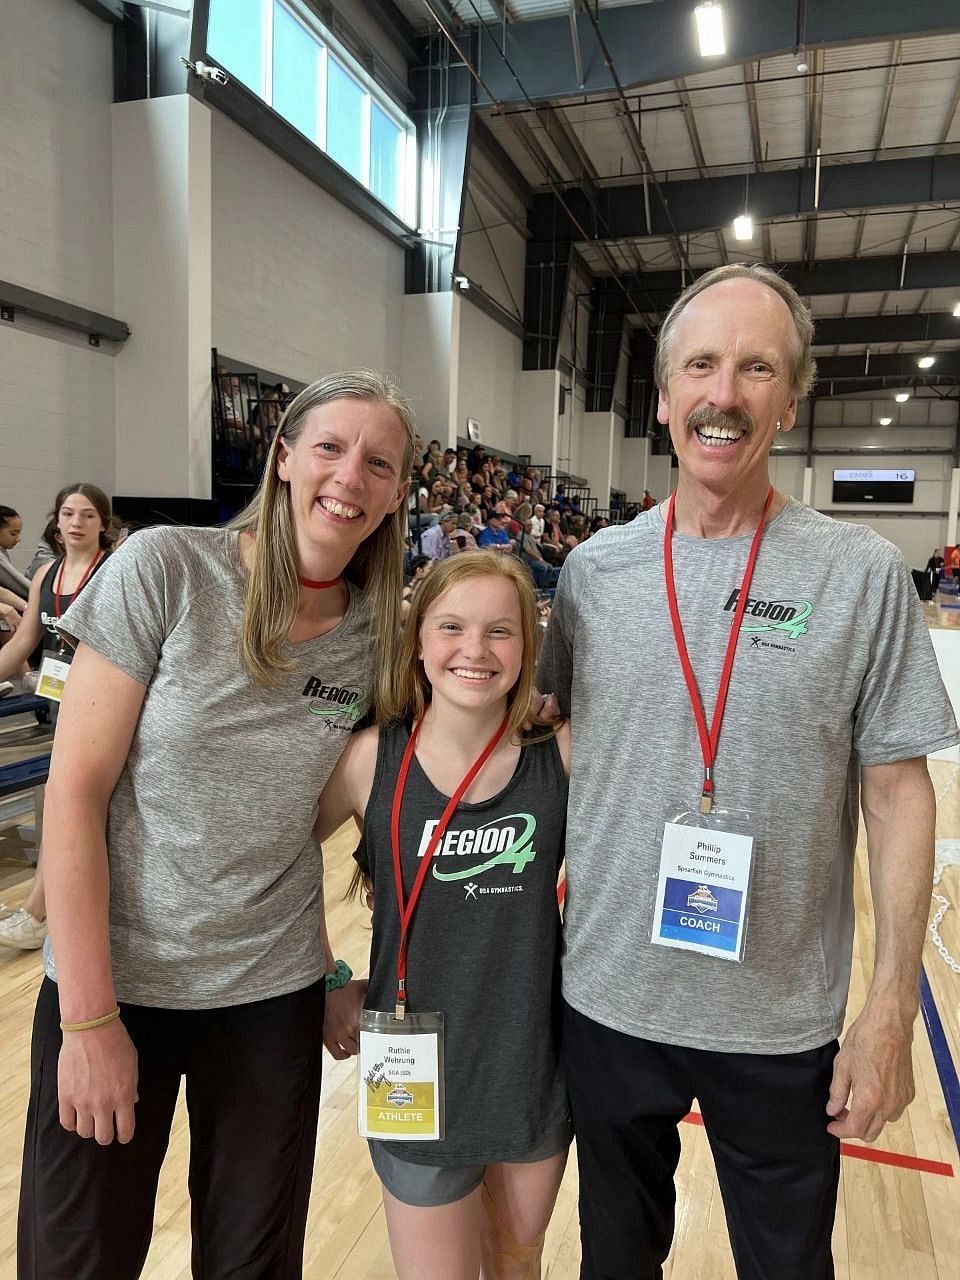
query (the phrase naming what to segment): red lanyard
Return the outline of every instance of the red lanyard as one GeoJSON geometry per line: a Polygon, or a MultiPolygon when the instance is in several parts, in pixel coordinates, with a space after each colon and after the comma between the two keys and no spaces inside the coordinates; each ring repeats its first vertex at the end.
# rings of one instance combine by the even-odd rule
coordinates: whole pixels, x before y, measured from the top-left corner
{"type": "Polygon", "coordinates": [[[425,850],[408,900],[405,903],[400,852],[400,818],[402,799],[422,722],[417,722],[412,730],[403,758],[395,787],[391,815],[391,842],[397,900],[401,925],[401,934],[397,965],[398,987],[395,1016],[401,1020],[405,1015],[408,930],[435,852],[461,800],[498,744],[508,726],[507,716],[469,770],[448,802],[425,850]]]}
{"type": "MultiPolygon", "coordinates": [[[[55,613],[58,621],[62,615],[61,588],[66,561],[65,556],[60,565],[54,585],[54,593],[55,613]]],[[[82,590],[92,573],[103,557],[103,551],[99,550],[84,572],[72,596],[75,600],[82,590]]],[[[64,653],[65,649],[61,642],[60,654],[64,653]]]]}
{"type": "Polygon", "coordinates": [[[713,771],[740,629],[745,611],[766,516],[771,504],[774,490],[771,486],[766,498],[758,527],[753,537],[747,564],[741,584],[725,654],[718,693],[709,733],[702,700],[690,660],[678,609],[672,552],[672,542],[676,491],[672,494],[668,503],[664,541],[664,567],[666,591],[676,646],[697,727],[704,764],[704,777],[700,807],[702,814],[711,812],[714,792],[713,771]]]}

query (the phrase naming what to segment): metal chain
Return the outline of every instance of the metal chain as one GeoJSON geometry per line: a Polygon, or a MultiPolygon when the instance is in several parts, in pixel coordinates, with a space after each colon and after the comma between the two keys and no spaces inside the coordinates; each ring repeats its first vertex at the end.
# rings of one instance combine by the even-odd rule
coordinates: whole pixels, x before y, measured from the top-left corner
{"type": "MultiPolygon", "coordinates": [[[[942,940],[939,933],[939,927],[946,913],[950,908],[950,902],[943,895],[934,893],[933,898],[934,902],[938,903],[938,909],[928,927],[932,940],[942,959],[954,973],[960,975],[960,964],[951,955],[942,940]]],[[[939,883],[939,874],[934,882],[939,883]]]]}

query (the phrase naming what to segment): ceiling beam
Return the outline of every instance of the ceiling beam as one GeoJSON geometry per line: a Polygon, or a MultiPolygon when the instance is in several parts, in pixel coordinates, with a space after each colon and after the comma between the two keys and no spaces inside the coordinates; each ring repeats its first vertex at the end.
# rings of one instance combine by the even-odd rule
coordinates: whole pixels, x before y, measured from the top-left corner
{"type": "MultiPolygon", "coordinates": [[[[656,237],[701,233],[726,227],[744,210],[745,174],[661,182],[665,200],[651,202],[649,227],[642,184],[601,186],[598,192],[603,219],[609,239],[656,237]]],[[[948,203],[960,200],[960,154],[821,166],[818,213],[948,203]]],[[[809,166],[750,174],[749,203],[754,222],[815,213],[815,169],[809,166]]],[[[556,217],[563,217],[554,193],[538,194],[534,204],[541,207],[546,226],[555,224],[556,217]]],[[[564,192],[564,201],[576,210],[578,198],[582,210],[592,201],[574,187],[564,192]]]]}
{"type": "Polygon", "coordinates": [[[882,392],[888,395],[903,389],[909,389],[914,399],[952,399],[954,389],[960,385],[960,379],[940,376],[924,377],[919,381],[913,378],[863,378],[817,381],[811,389],[809,397],[817,399],[867,393],[882,392]]]}
{"type": "Polygon", "coordinates": [[[573,179],[585,192],[591,206],[597,207],[598,195],[596,185],[598,175],[593,163],[573,129],[568,123],[566,114],[551,107],[539,107],[536,114],[538,121],[573,179]]]}
{"type": "Polygon", "coordinates": [[[870,346],[883,343],[912,342],[934,342],[960,339],[960,319],[949,313],[866,315],[841,318],[823,318],[815,320],[815,342],[816,346],[855,345],[870,346]]]}
{"type": "Polygon", "coordinates": [[[925,371],[933,376],[946,377],[960,377],[960,350],[948,350],[937,353],[935,365],[928,371],[920,370],[917,365],[917,356],[913,354],[871,354],[867,366],[864,355],[821,357],[817,359],[817,379],[821,382],[835,379],[898,378],[905,381],[923,378],[925,371]]]}
{"type": "MultiPolygon", "coordinates": [[[[699,56],[690,0],[662,0],[655,4],[642,3],[599,10],[597,18],[607,45],[617,51],[616,71],[624,88],[669,81],[714,68],[699,56]]],[[[826,46],[942,34],[957,30],[956,0],[877,0],[839,3],[835,0],[807,0],[804,38],[807,51],[826,46]]],[[[538,101],[588,92],[609,92],[614,86],[613,78],[595,48],[583,47],[583,84],[579,81],[570,35],[569,14],[511,24],[510,63],[529,98],[538,101]]],[[[733,65],[792,53],[796,43],[795,5],[764,0],[726,0],[728,48],[722,65],[733,65]]],[[[517,103],[525,100],[511,71],[506,67],[489,32],[478,31],[484,80],[500,103],[517,103]]],[[[489,101],[481,89],[478,101],[489,101]]]]}
{"type": "MultiPolygon", "coordinates": [[[[960,288],[960,255],[952,252],[920,253],[907,256],[902,287],[900,277],[903,260],[900,255],[854,259],[825,259],[808,268],[801,263],[777,264],[777,270],[790,281],[803,297],[889,291],[893,296],[901,289],[960,288]]],[[[622,283],[638,289],[658,313],[665,313],[684,287],[678,271],[641,272],[622,277],[622,283]]]]}

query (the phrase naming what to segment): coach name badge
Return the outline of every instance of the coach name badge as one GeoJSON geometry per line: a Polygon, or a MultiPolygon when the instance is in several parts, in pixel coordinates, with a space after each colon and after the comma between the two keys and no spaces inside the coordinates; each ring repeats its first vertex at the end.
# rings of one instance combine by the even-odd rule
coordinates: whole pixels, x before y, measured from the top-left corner
{"type": "Polygon", "coordinates": [[[742,960],[747,923],[754,840],[749,831],[749,817],[714,811],[708,819],[698,813],[683,814],[665,823],[651,939],[653,943],[736,961],[742,960]]]}

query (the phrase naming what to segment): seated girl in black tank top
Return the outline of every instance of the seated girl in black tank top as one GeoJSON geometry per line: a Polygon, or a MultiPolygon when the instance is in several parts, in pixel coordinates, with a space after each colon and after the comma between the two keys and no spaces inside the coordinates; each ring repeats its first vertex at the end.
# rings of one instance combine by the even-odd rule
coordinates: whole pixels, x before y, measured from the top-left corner
{"type": "Polygon", "coordinates": [[[358,1051],[360,1009],[394,1010],[401,929],[391,839],[393,818],[406,901],[426,855],[431,859],[407,934],[406,995],[410,1012],[442,1011],[446,1127],[442,1138],[425,1141],[370,1141],[373,1163],[380,1178],[394,1262],[400,1280],[448,1280],[484,1276],[539,1277],[543,1238],[563,1173],[570,1136],[565,1087],[559,1073],[557,1033],[560,933],[557,881],[563,854],[570,728],[526,739],[521,729],[529,713],[536,656],[537,614],[533,583],[518,560],[481,551],[463,553],[437,565],[414,597],[396,664],[405,677],[396,706],[378,708],[378,726],[353,736],[321,798],[316,832],[321,842],[353,815],[363,828],[361,868],[374,899],[369,984],[356,981],[328,994],[324,1043],[340,1059],[358,1051]],[[441,816],[486,747],[488,751],[437,840],[433,838],[441,816]]]}

